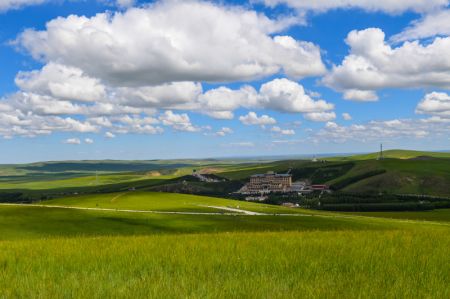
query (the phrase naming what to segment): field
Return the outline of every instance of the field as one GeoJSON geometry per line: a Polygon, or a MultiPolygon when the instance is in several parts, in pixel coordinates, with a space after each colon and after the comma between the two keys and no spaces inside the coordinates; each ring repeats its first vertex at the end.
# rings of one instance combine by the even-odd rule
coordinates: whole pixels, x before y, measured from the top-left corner
{"type": "MultiPolygon", "coordinates": [[[[100,298],[166,297],[245,298],[321,298],[325,297],[366,298],[446,298],[450,295],[449,280],[450,274],[448,249],[450,245],[450,224],[443,222],[415,222],[298,210],[290,216],[258,215],[246,215],[239,212],[220,214],[208,214],[221,209],[205,209],[195,205],[202,204],[218,207],[237,207],[235,201],[187,195],[132,192],[112,200],[116,195],[78,196],[44,202],[47,206],[11,205],[0,205],[0,288],[2,297],[79,298],[91,297],[100,298]],[[161,212],[178,211],[182,214],[157,214],[149,211],[161,212]],[[189,209],[184,205],[189,201],[195,204],[189,209]],[[138,209],[143,212],[124,211],[120,209],[138,209]],[[90,206],[95,210],[82,210],[90,206]]],[[[267,211],[267,206],[254,203],[239,204],[239,210],[267,211]]],[[[271,212],[281,213],[289,209],[281,207],[272,207],[271,212]]]]}
{"type": "MultiPolygon", "coordinates": [[[[226,210],[220,208],[236,208],[254,212],[258,212],[270,214],[287,213],[298,213],[299,210],[270,205],[216,198],[201,196],[171,193],[147,192],[125,192],[121,193],[113,193],[78,196],[42,201],[42,205],[50,205],[80,207],[93,208],[122,209],[160,211],[185,212],[226,212],[226,210]]],[[[301,210],[302,213],[311,213],[311,211],[305,210],[301,210]]]]}
{"type": "Polygon", "coordinates": [[[414,231],[377,231],[369,233],[365,231],[310,231],[306,232],[228,233],[141,236],[137,237],[102,237],[88,238],[82,237],[6,242],[0,243],[0,287],[4,297],[31,297],[48,298],[159,298],[300,298],[449,298],[449,280],[448,231],[434,230],[414,231]]]}
{"type": "Polygon", "coordinates": [[[403,212],[358,212],[344,213],[351,215],[357,215],[373,217],[391,218],[395,219],[418,220],[435,221],[446,222],[450,222],[450,209],[436,209],[438,210],[413,212],[409,211],[403,212]]]}
{"type": "Polygon", "coordinates": [[[379,161],[356,158],[336,158],[326,162],[314,162],[303,160],[273,161],[194,161],[190,160],[129,162],[51,162],[17,166],[9,165],[0,166],[0,217],[0,298],[311,298],[450,298],[450,208],[420,212],[346,212],[339,213],[286,207],[200,195],[157,192],[158,188],[210,193],[218,190],[226,195],[248,179],[249,175],[266,171],[291,172],[295,179],[310,179],[315,182],[341,186],[343,191],[380,190],[384,192],[447,195],[450,178],[448,160],[437,152],[438,157],[420,158],[424,153],[396,152],[386,153],[395,157],[379,161]],[[188,175],[194,170],[226,179],[219,183],[203,183],[188,175]]]}

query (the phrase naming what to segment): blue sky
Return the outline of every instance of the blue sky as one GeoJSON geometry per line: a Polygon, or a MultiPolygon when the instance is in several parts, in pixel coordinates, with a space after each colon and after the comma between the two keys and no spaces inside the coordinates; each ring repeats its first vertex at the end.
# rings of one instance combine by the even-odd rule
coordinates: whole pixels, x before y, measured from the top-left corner
{"type": "Polygon", "coordinates": [[[447,0],[417,1],[397,1],[385,0],[375,3],[351,0],[342,1],[340,6],[333,1],[304,1],[278,0],[238,1],[90,1],[0,0],[0,163],[77,159],[141,159],[320,154],[376,151],[381,142],[388,148],[405,148],[425,150],[448,150],[450,146],[450,15],[447,0]]]}

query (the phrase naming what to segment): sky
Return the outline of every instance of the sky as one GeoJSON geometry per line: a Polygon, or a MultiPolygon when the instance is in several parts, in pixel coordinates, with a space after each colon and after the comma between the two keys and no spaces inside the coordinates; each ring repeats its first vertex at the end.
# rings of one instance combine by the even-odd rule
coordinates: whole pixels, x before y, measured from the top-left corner
{"type": "Polygon", "coordinates": [[[23,163],[37,161],[95,159],[155,159],[303,155],[377,151],[381,142],[386,149],[450,150],[450,8],[448,0],[341,0],[232,0],[226,1],[174,0],[152,1],[112,0],[0,0],[0,163],[23,163]]]}

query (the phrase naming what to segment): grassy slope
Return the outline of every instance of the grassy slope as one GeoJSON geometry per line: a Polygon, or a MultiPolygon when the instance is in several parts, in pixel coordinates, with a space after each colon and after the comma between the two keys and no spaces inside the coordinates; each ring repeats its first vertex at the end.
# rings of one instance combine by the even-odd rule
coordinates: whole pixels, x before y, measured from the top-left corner
{"type": "Polygon", "coordinates": [[[431,195],[450,196],[450,188],[448,188],[450,180],[450,159],[440,159],[424,161],[420,160],[385,159],[381,161],[362,161],[358,163],[359,167],[348,173],[347,176],[353,175],[360,171],[367,171],[373,169],[385,169],[386,173],[362,180],[351,185],[344,189],[346,191],[352,191],[363,192],[367,191],[374,192],[385,192],[403,194],[424,194],[431,195]]]}
{"type": "Polygon", "coordinates": [[[384,192],[402,194],[420,194],[444,196],[450,196],[450,188],[447,187],[450,183],[450,159],[413,160],[395,159],[390,158],[378,161],[374,159],[370,160],[366,160],[354,161],[355,165],[351,170],[344,175],[327,183],[331,185],[347,178],[360,175],[370,171],[383,169],[387,172],[372,177],[363,179],[352,184],[344,188],[343,191],[358,192],[384,192]]]}
{"type": "Polygon", "coordinates": [[[450,226],[424,223],[406,223],[387,219],[305,217],[164,215],[87,211],[46,208],[0,206],[0,290],[3,297],[77,298],[96,297],[110,298],[151,297],[178,298],[183,297],[200,298],[298,298],[300,293],[303,298],[400,298],[446,298],[450,297],[449,280],[450,274],[448,249],[450,245],[450,226]]]}
{"type": "MultiPolygon", "coordinates": [[[[385,158],[400,159],[410,159],[423,156],[439,158],[450,158],[450,152],[431,152],[423,151],[405,150],[401,150],[396,149],[392,150],[387,150],[382,153],[385,158]]],[[[327,160],[334,160],[338,161],[347,160],[367,160],[376,159],[380,153],[376,152],[374,153],[366,154],[349,156],[345,157],[341,157],[327,158],[327,160]]]]}
{"type": "MultiPolygon", "coordinates": [[[[65,179],[59,179],[33,180],[32,178],[28,178],[21,180],[14,180],[0,181],[0,189],[19,189],[40,190],[58,188],[86,187],[91,186],[111,184],[126,182],[130,182],[138,180],[153,178],[149,175],[135,174],[104,174],[106,175],[92,176],[83,176],[65,179]]],[[[162,177],[153,177],[157,179],[162,177]]]]}
{"type": "Polygon", "coordinates": [[[99,194],[78,196],[55,199],[41,202],[45,205],[57,205],[79,207],[144,210],[161,211],[196,212],[226,212],[228,211],[204,207],[211,206],[238,208],[250,211],[268,213],[300,213],[311,214],[312,211],[296,209],[291,209],[283,207],[256,203],[248,202],[193,195],[170,193],[146,192],[126,192],[122,193],[117,193],[99,194]]]}
{"type": "Polygon", "coordinates": [[[229,232],[286,231],[324,230],[328,231],[347,230],[383,230],[406,227],[403,223],[382,220],[378,221],[361,217],[350,218],[344,217],[322,217],[320,213],[315,216],[240,216],[218,215],[188,215],[136,213],[109,211],[76,210],[70,209],[19,206],[0,206],[0,241],[45,238],[51,238],[84,236],[88,237],[99,236],[114,236],[195,233],[229,232]]]}
{"type": "Polygon", "coordinates": [[[419,220],[433,221],[444,222],[450,222],[450,209],[439,209],[437,210],[428,211],[404,212],[353,212],[343,213],[341,214],[356,215],[374,217],[389,218],[396,219],[419,220]]]}

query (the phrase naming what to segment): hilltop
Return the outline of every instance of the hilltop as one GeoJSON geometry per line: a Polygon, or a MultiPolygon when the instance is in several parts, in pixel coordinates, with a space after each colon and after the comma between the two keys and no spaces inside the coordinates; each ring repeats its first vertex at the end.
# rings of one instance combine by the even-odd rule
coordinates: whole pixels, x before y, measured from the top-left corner
{"type": "MultiPolygon", "coordinates": [[[[410,159],[423,157],[442,158],[450,158],[450,152],[441,152],[421,151],[409,150],[395,149],[383,151],[383,158],[402,159],[410,159]]],[[[327,158],[327,160],[366,160],[377,159],[379,156],[379,152],[374,152],[374,153],[346,156],[327,158]]]]}

